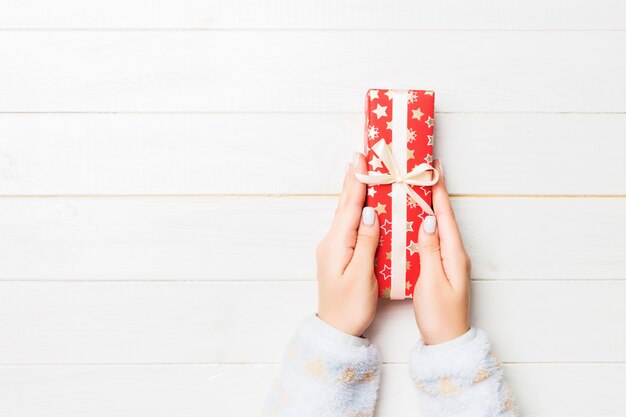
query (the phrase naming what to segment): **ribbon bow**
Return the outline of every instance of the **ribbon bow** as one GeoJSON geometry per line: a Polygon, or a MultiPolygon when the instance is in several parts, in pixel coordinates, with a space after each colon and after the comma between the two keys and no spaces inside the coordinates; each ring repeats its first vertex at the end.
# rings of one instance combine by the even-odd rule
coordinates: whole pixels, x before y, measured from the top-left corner
{"type": "Polygon", "coordinates": [[[430,206],[413,190],[412,185],[419,186],[430,186],[435,184],[439,178],[439,173],[434,167],[427,163],[422,163],[418,165],[408,173],[401,172],[391,151],[385,141],[381,139],[372,147],[372,151],[378,156],[388,169],[389,173],[387,174],[372,172],[365,174],[356,173],[355,175],[360,182],[370,185],[379,185],[397,183],[402,185],[411,199],[415,202],[428,214],[435,215],[430,206]],[[424,174],[429,170],[433,171],[434,175],[432,179],[424,178],[424,174]]]}

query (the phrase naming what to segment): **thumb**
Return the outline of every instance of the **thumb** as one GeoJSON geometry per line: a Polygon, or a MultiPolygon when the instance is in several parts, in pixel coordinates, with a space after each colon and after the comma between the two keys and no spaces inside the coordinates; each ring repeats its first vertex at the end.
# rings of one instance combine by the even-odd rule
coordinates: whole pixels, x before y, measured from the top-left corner
{"type": "Polygon", "coordinates": [[[444,273],[441,257],[439,233],[435,216],[430,215],[425,218],[420,227],[418,239],[418,245],[420,261],[420,268],[421,274],[435,274],[444,273]]]}
{"type": "Polygon", "coordinates": [[[351,270],[359,276],[373,276],[374,260],[375,254],[379,244],[379,224],[376,211],[371,207],[364,207],[361,216],[361,220],[359,224],[356,243],[352,259],[349,266],[351,270]]]}

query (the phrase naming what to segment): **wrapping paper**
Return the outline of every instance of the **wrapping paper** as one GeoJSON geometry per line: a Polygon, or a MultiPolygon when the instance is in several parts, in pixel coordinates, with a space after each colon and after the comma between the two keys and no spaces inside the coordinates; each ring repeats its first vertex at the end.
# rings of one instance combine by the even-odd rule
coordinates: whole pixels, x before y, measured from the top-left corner
{"type": "MultiPolygon", "coordinates": [[[[390,174],[390,169],[375,151],[387,145],[387,150],[393,154],[399,170],[406,173],[418,168],[427,169],[420,177],[429,180],[439,177],[431,171],[433,158],[434,112],[434,92],[418,90],[396,90],[370,89],[366,97],[365,153],[368,164],[369,175],[390,174]]],[[[378,283],[379,297],[397,299],[411,297],[420,272],[418,232],[424,218],[429,214],[425,209],[432,211],[432,185],[421,186],[394,183],[390,184],[368,185],[366,204],[376,210],[380,224],[380,241],[375,260],[375,273],[378,283]],[[422,200],[419,204],[402,190],[410,187],[422,200]],[[394,236],[393,231],[404,230],[404,236],[394,236]],[[395,280],[392,286],[392,267],[395,280]],[[404,228],[398,222],[406,223],[404,228]]],[[[401,179],[395,182],[406,182],[401,179]]]]}

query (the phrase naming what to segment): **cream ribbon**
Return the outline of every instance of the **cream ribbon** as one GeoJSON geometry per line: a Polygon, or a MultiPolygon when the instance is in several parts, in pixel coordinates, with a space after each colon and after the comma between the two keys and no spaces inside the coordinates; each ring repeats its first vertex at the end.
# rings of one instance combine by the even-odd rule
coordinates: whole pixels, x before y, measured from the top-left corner
{"type": "Polygon", "coordinates": [[[430,206],[415,192],[411,186],[430,186],[436,184],[439,178],[439,173],[434,167],[427,163],[421,163],[414,168],[408,173],[402,173],[388,145],[381,139],[372,147],[372,151],[378,156],[388,169],[389,173],[385,174],[370,171],[368,175],[356,173],[357,179],[361,182],[370,185],[379,185],[396,183],[402,185],[411,199],[417,203],[428,215],[435,215],[430,206]],[[433,171],[434,174],[431,179],[427,179],[425,174],[429,171],[433,171]]]}

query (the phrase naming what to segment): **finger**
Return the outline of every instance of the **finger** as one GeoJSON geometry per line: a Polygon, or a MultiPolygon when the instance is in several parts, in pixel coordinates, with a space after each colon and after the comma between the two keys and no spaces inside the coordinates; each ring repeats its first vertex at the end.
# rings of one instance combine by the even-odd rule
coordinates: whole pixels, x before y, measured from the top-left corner
{"type": "Polygon", "coordinates": [[[329,231],[318,248],[318,269],[323,268],[337,274],[343,273],[352,257],[357,238],[357,231],[360,220],[362,207],[365,200],[366,187],[355,178],[355,172],[363,172],[366,167],[364,155],[355,153],[346,173],[342,190],[331,226],[329,231]]]}
{"type": "Polygon", "coordinates": [[[358,152],[354,154],[353,160],[349,167],[345,177],[342,192],[340,196],[334,220],[331,226],[331,233],[343,237],[351,237],[344,244],[350,248],[354,248],[356,235],[356,231],[359,226],[360,219],[366,196],[366,185],[357,180],[355,173],[366,173],[366,163],[364,155],[358,152]]]}
{"type": "Polygon", "coordinates": [[[369,279],[374,279],[374,260],[379,241],[379,224],[376,212],[372,207],[364,207],[362,211],[361,219],[358,230],[356,243],[353,255],[347,269],[356,276],[369,279]]]}
{"type": "Polygon", "coordinates": [[[422,277],[437,279],[437,277],[445,277],[441,256],[439,233],[436,216],[429,216],[425,218],[420,227],[418,237],[418,244],[420,264],[420,281],[422,277]]]}
{"type": "Polygon", "coordinates": [[[440,160],[435,160],[435,167],[439,172],[439,179],[437,183],[432,186],[432,197],[433,209],[437,218],[438,226],[440,233],[441,244],[447,248],[452,248],[456,246],[462,247],[462,243],[460,234],[449,198],[440,160]]]}
{"type": "Polygon", "coordinates": [[[435,167],[439,172],[439,181],[432,188],[433,209],[437,220],[437,228],[439,232],[441,251],[441,255],[446,275],[453,285],[465,282],[465,274],[461,273],[465,266],[465,251],[461,236],[450,201],[440,160],[435,160],[435,167]],[[454,282],[460,279],[464,282],[454,282]]]}

